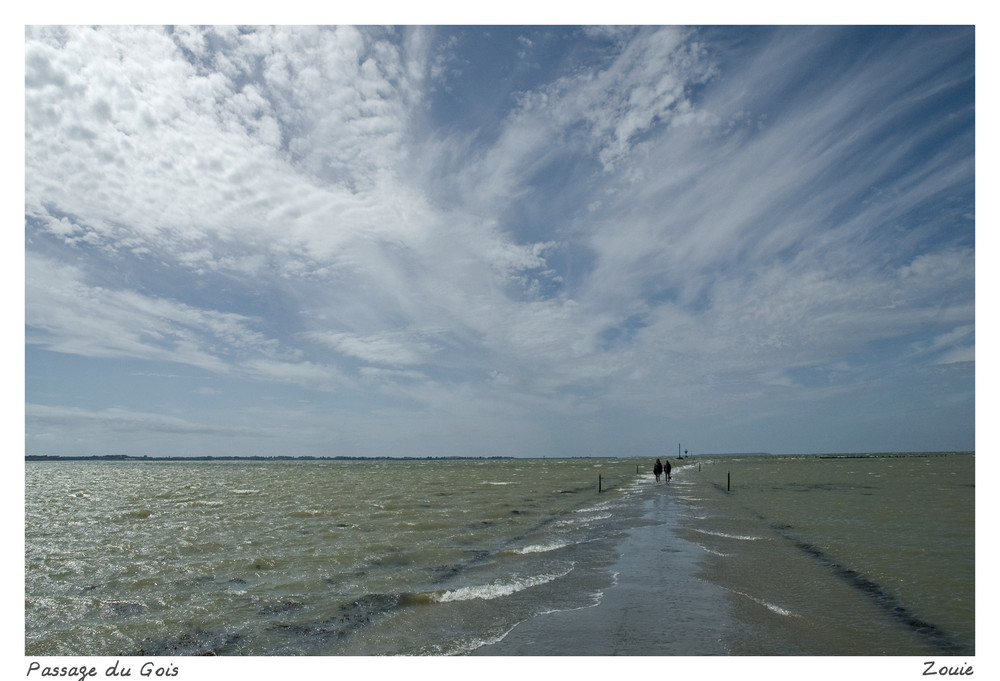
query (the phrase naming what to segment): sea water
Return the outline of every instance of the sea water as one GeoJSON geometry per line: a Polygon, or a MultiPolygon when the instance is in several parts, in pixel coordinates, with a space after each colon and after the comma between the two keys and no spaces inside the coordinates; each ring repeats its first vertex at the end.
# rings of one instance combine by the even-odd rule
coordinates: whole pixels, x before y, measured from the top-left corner
{"type": "Polygon", "coordinates": [[[975,460],[974,454],[925,454],[890,456],[803,456],[714,458],[699,462],[676,488],[689,509],[681,520],[681,536],[700,545],[704,553],[700,577],[722,586],[729,594],[729,607],[743,625],[728,631],[725,642],[731,654],[777,655],[972,655],[975,650],[975,460]]]}
{"type": "MultiPolygon", "coordinates": [[[[25,653],[31,655],[302,655],[460,654],[486,651],[520,623],[554,612],[594,607],[617,581],[616,562],[630,530],[651,523],[670,523],[677,541],[698,548],[698,577],[724,596],[706,607],[739,624],[715,631],[711,617],[696,617],[698,631],[684,631],[695,655],[709,649],[735,655],[974,654],[974,455],[866,458],[774,457],[701,457],[676,461],[672,481],[655,484],[648,459],[205,461],[101,461],[27,462],[25,486],[25,653]],[[668,494],[671,504],[652,503],[668,494]]],[[[676,622],[694,621],[671,608],[663,594],[663,616],[676,622]]]]}
{"type": "Polygon", "coordinates": [[[622,459],[536,460],[68,461],[25,463],[25,646],[28,655],[314,655],[461,654],[498,639],[518,623],[544,611],[592,606],[614,579],[608,570],[621,534],[640,519],[632,497],[647,490],[635,462],[622,459]]]}

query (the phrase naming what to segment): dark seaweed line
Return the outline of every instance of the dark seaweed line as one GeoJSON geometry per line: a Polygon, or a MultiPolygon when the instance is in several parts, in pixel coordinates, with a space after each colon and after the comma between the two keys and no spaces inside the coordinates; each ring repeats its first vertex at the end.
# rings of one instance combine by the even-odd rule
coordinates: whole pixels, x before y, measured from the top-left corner
{"type": "MultiPolygon", "coordinates": [[[[886,592],[879,584],[865,577],[857,571],[842,565],[815,546],[789,534],[787,530],[790,526],[769,521],[765,516],[756,513],[757,517],[768,524],[775,533],[818,561],[840,578],[872,599],[893,618],[925,638],[944,653],[951,655],[972,654],[968,647],[955,641],[953,637],[933,624],[921,619],[909,610],[894,597],[886,592]]],[[[728,493],[720,484],[711,483],[721,493],[728,493]]]]}
{"type": "Polygon", "coordinates": [[[943,652],[950,655],[971,654],[965,646],[953,640],[950,635],[933,624],[919,618],[899,602],[896,598],[889,594],[877,583],[865,577],[855,570],[841,565],[813,545],[790,536],[776,529],[779,535],[791,541],[796,547],[817,560],[830,569],[839,577],[855,588],[869,596],[895,619],[926,638],[943,652]]]}

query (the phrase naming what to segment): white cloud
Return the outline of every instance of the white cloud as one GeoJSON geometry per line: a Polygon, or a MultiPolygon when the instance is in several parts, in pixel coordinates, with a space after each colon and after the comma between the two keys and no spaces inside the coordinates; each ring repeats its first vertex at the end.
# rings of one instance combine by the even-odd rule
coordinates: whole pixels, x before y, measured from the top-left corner
{"type": "Polygon", "coordinates": [[[326,344],[342,353],[371,363],[391,365],[406,365],[419,364],[428,360],[434,349],[433,345],[418,338],[412,338],[405,334],[396,332],[387,332],[366,336],[344,332],[311,332],[305,335],[311,340],[326,344]]]}
{"type": "MultiPolygon", "coordinates": [[[[70,429],[81,439],[108,430],[121,434],[136,433],[164,433],[178,435],[218,435],[222,436],[238,434],[235,429],[216,425],[205,425],[167,414],[143,412],[125,408],[109,408],[96,411],[71,407],[55,407],[28,403],[26,407],[26,422],[42,434],[48,430],[70,429]]],[[[257,436],[265,434],[258,431],[257,436]]]]}
{"type": "Polygon", "coordinates": [[[26,341],[54,351],[90,357],[126,357],[177,362],[225,373],[228,365],[219,358],[205,351],[197,335],[207,326],[237,342],[259,343],[260,339],[247,329],[239,316],[208,313],[162,299],[144,297],[131,291],[88,286],[78,268],[57,263],[29,252],[26,257],[26,323],[30,331],[26,341]]]}
{"type": "MultiPolygon", "coordinates": [[[[267,29],[275,34],[259,42],[248,38],[234,47],[238,63],[266,68],[260,82],[245,82],[250,72],[204,72],[187,63],[164,30],[152,28],[90,29],[36,29],[26,48],[26,120],[27,213],[47,217],[47,206],[56,206],[107,248],[134,240],[183,257],[190,266],[220,266],[203,248],[208,238],[237,243],[256,242],[283,258],[296,256],[296,246],[325,254],[353,234],[379,223],[378,211],[359,221],[353,214],[373,211],[372,197],[357,196],[357,191],[373,191],[400,156],[399,136],[407,118],[406,102],[392,99],[397,91],[409,92],[399,73],[398,59],[378,41],[367,47],[355,28],[327,32],[267,29]],[[383,59],[376,68],[364,54],[369,50],[383,59]],[[285,44],[290,52],[271,53],[274,43],[285,44]],[[287,150],[275,148],[280,135],[287,150]],[[267,63],[284,55],[284,64],[267,63]]],[[[181,41],[189,47],[191,33],[181,41]]]]}
{"type": "MultiPolygon", "coordinates": [[[[811,95],[799,69],[823,31],[763,42],[745,59],[728,62],[688,28],[584,29],[599,56],[509,95],[513,106],[478,128],[436,124],[435,96],[461,86],[460,40],[436,40],[432,29],[273,27],[268,28],[30,27],[26,36],[27,342],[70,355],[184,363],[254,385],[289,384],[376,410],[397,405],[392,418],[431,414],[449,427],[478,416],[504,422],[632,409],[697,416],[699,403],[734,408],[800,390],[801,371],[852,382],[863,372],[860,358],[873,344],[896,342],[911,363],[944,363],[974,359],[974,246],[949,235],[972,227],[939,210],[971,177],[970,158],[949,144],[912,158],[947,131],[947,120],[906,127],[898,120],[946,85],[874,59],[835,69],[811,95]],[[887,91],[893,106],[871,105],[887,91]]],[[[543,56],[542,37],[530,45],[513,37],[509,48],[543,56]]],[[[344,419],[361,433],[369,421],[344,419]]]]}
{"type": "Polygon", "coordinates": [[[300,386],[317,390],[326,391],[332,390],[343,383],[341,376],[335,367],[316,363],[309,361],[287,361],[264,358],[255,358],[244,363],[244,369],[248,371],[253,378],[260,380],[294,384],[300,386]]]}
{"type": "Polygon", "coordinates": [[[164,298],[145,296],[130,290],[118,290],[90,285],[81,269],[57,263],[29,252],[26,259],[26,324],[30,328],[26,342],[57,352],[95,358],[129,358],[150,361],[164,361],[193,366],[222,375],[246,376],[267,381],[289,382],[327,390],[338,380],[338,373],[332,368],[297,359],[298,350],[286,347],[252,328],[258,321],[241,315],[196,308],[164,298]]]}

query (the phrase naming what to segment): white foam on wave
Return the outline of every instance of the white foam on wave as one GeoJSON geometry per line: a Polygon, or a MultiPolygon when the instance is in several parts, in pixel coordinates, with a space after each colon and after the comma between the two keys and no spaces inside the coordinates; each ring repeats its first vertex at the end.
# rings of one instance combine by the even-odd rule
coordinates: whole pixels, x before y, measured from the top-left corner
{"type": "Polygon", "coordinates": [[[582,508],[574,510],[575,513],[592,513],[606,510],[610,509],[613,505],[613,503],[609,501],[610,502],[603,502],[582,508]]]}
{"type": "Polygon", "coordinates": [[[716,551],[705,546],[700,544],[697,545],[708,553],[721,557],[729,557],[731,554],[716,551]]]}
{"type": "Polygon", "coordinates": [[[568,612],[577,611],[599,606],[604,596],[604,591],[596,591],[589,594],[590,602],[580,606],[572,608],[557,608],[540,611],[537,615],[541,616],[563,612],[568,612]]]}
{"type": "MultiPolygon", "coordinates": [[[[501,634],[480,639],[472,639],[468,641],[460,642],[457,651],[459,654],[471,652],[473,650],[488,645],[492,645],[501,641],[522,623],[529,621],[535,617],[548,615],[561,612],[582,610],[598,606],[603,598],[605,592],[601,591],[596,591],[590,595],[591,602],[575,608],[553,609],[541,611],[531,618],[516,623],[507,630],[501,634]]],[[[614,574],[616,584],[618,573],[614,574]]],[[[436,646],[439,650],[441,646],[436,646]]]]}
{"type": "Polygon", "coordinates": [[[514,578],[510,580],[499,580],[489,584],[464,587],[432,595],[432,600],[439,602],[450,602],[472,600],[491,600],[511,595],[520,591],[556,580],[568,574],[574,568],[570,566],[566,571],[559,573],[544,574],[522,578],[514,578]]]}
{"type": "Polygon", "coordinates": [[[755,541],[763,539],[763,537],[752,535],[737,535],[728,533],[692,528],[697,532],[708,535],[731,539],[734,539],[748,541],[755,541]]]}
{"type": "Polygon", "coordinates": [[[483,485],[484,484],[501,486],[510,485],[514,482],[506,481],[484,481],[483,485]]]}
{"type": "Polygon", "coordinates": [[[781,616],[792,617],[801,617],[798,614],[774,604],[741,591],[730,590],[731,592],[745,597],[781,616]]]}
{"type": "Polygon", "coordinates": [[[577,519],[581,522],[594,522],[594,521],[607,519],[613,517],[611,513],[597,513],[583,516],[577,519]]]}
{"type": "Polygon", "coordinates": [[[574,518],[568,518],[557,521],[554,524],[559,527],[576,526],[587,525],[591,523],[613,517],[613,514],[609,513],[598,513],[596,514],[586,515],[574,518]]]}
{"type": "Polygon", "coordinates": [[[468,654],[481,647],[498,643],[504,639],[518,625],[516,624],[504,632],[496,635],[479,638],[460,639],[452,641],[447,647],[440,644],[430,644],[426,650],[427,653],[433,655],[447,655],[451,656],[468,654]]]}
{"type": "Polygon", "coordinates": [[[571,545],[571,542],[553,542],[545,544],[536,544],[530,545],[513,550],[514,553],[522,554],[539,553],[553,551],[571,545]]]}

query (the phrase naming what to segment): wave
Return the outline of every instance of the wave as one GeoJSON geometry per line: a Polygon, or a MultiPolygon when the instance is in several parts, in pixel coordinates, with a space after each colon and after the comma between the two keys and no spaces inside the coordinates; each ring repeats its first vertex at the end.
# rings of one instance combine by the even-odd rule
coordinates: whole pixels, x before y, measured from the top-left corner
{"type": "Polygon", "coordinates": [[[553,525],[557,527],[566,527],[571,528],[588,527],[595,522],[608,519],[614,517],[610,512],[605,514],[596,514],[588,515],[572,518],[567,518],[555,521],[553,525]]]}
{"type": "Polygon", "coordinates": [[[427,519],[429,520],[411,521],[405,521],[401,524],[416,531],[433,530],[447,528],[451,526],[447,519],[427,519]]]}
{"type": "MultiPolygon", "coordinates": [[[[582,610],[598,606],[603,598],[604,592],[598,591],[590,594],[591,602],[574,608],[563,608],[543,610],[524,620],[519,621],[502,633],[481,638],[454,642],[454,649],[447,654],[466,654],[484,646],[492,645],[500,642],[504,639],[515,629],[522,624],[540,616],[545,616],[557,613],[582,610]]],[[[436,652],[441,653],[443,648],[439,645],[435,645],[436,652]]],[[[617,573],[614,574],[617,580],[617,573]]]]}
{"type": "Polygon", "coordinates": [[[523,554],[540,553],[552,551],[572,545],[572,542],[552,542],[547,544],[534,544],[515,549],[511,549],[510,552],[518,554],[523,554]]]}
{"type": "Polygon", "coordinates": [[[507,580],[500,580],[487,584],[470,586],[432,594],[431,599],[436,602],[449,602],[473,600],[491,600],[511,595],[529,588],[548,583],[565,576],[573,569],[572,565],[565,572],[544,574],[517,579],[507,580]]]}
{"type": "Polygon", "coordinates": [[[728,533],[706,530],[695,528],[691,528],[696,532],[712,536],[748,541],[755,541],[764,539],[764,537],[752,535],[737,535],[728,533]]]}
{"type": "Polygon", "coordinates": [[[576,513],[592,513],[607,510],[615,505],[611,502],[602,502],[573,510],[576,513]]]}
{"type": "Polygon", "coordinates": [[[149,610],[149,606],[145,602],[134,600],[101,600],[100,603],[103,617],[113,616],[126,617],[142,614],[149,610]]]}
{"type": "Polygon", "coordinates": [[[743,596],[766,608],[779,615],[789,617],[801,617],[798,614],[774,604],[741,591],[738,591],[727,589],[733,593],[743,596]]]}
{"type": "Polygon", "coordinates": [[[338,512],[334,510],[324,509],[304,509],[290,512],[288,516],[295,518],[331,517],[339,516],[338,512]]]}
{"type": "Polygon", "coordinates": [[[541,616],[564,612],[571,612],[588,609],[599,606],[605,594],[604,591],[594,591],[588,595],[589,602],[579,606],[567,608],[556,608],[539,611],[535,616],[541,616]]]}
{"type": "Polygon", "coordinates": [[[729,557],[731,554],[716,551],[705,546],[701,544],[696,544],[701,548],[708,553],[721,557],[729,557]]]}
{"type": "Polygon", "coordinates": [[[479,648],[497,643],[504,639],[517,625],[517,624],[500,634],[486,635],[480,638],[475,637],[463,639],[457,639],[446,644],[434,643],[428,644],[421,652],[421,654],[428,655],[445,655],[454,656],[465,655],[479,648]]]}

